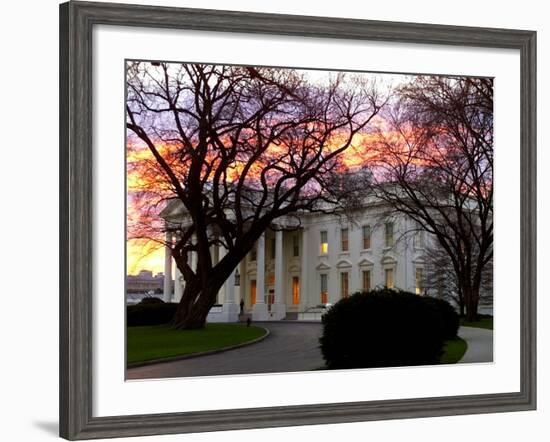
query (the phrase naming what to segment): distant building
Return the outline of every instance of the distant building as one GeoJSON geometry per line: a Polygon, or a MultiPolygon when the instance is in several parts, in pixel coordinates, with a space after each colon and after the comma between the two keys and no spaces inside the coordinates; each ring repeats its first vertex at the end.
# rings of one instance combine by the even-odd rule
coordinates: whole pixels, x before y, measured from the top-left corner
{"type": "Polygon", "coordinates": [[[160,272],[154,276],[151,270],[142,270],[136,275],[126,275],[126,293],[152,293],[159,294],[163,292],[164,277],[164,273],[160,272]]]}

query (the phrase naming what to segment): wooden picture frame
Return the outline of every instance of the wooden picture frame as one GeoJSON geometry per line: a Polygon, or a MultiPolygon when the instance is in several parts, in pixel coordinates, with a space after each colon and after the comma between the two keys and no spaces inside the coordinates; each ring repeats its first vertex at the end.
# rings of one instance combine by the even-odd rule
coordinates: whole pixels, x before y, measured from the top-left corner
{"type": "Polygon", "coordinates": [[[536,33],[531,31],[385,22],[362,20],[159,7],[101,3],[68,2],[60,6],[60,318],[60,435],[69,440],[211,431],[451,415],[531,410],[536,408],[536,105],[536,33]],[[521,68],[521,190],[521,264],[520,268],[521,288],[520,298],[521,310],[521,383],[519,392],[490,394],[273,407],[142,415],[98,417],[92,416],[92,271],[91,252],[93,248],[92,227],[92,173],[94,165],[92,154],[92,28],[98,24],[312,37],[494,48],[519,49],[521,68]]]}

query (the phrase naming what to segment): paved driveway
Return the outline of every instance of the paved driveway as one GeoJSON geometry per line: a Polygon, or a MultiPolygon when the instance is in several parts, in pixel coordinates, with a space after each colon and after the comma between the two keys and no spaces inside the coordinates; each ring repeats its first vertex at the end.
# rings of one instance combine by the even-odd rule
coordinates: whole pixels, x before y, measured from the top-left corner
{"type": "MultiPolygon", "coordinates": [[[[322,367],[324,363],[319,347],[319,339],[323,326],[319,323],[270,322],[254,324],[268,328],[271,333],[267,338],[255,344],[224,352],[170,362],[160,363],[148,366],[134,368],[127,370],[127,379],[142,379],[197,376],[307,371],[322,367]]],[[[489,362],[493,361],[493,331],[468,327],[461,327],[458,334],[468,342],[468,348],[460,363],[489,362]]]]}
{"type": "Polygon", "coordinates": [[[469,327],[460,327],[458,335],[467,342],[468,346],[467,350],[463,357],[459,362],[464,363],[489,362],[493,362],[493,331],[479,328],[469,327]]]}
{"type": "Polygon", "coordinates": [[[318,339],[322,331],[321,323],[268,322],[270,323],[253,323],[269,329],[271,333],[267,338],[255,344],[224,352],[175,361],[134,368],[127,370],[127,379],[139,379],[236,374],[267,373],[301,371],[306,371],[322,367],[324,363],[319,347],[318,339]]]}

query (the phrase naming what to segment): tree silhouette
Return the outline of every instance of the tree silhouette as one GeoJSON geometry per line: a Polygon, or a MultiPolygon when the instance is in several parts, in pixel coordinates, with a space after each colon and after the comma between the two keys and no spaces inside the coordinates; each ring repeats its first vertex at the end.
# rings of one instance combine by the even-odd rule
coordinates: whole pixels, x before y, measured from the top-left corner
{"type": "Polygon", "coordinates": [[[389,204],[393,209],[405,214],[417,222],[420,227],[433,235],[449,260],[455,274],[457,289],[466,308],[466,315],[469,320],[476,320],[481,287],[484,283],[493,254],[493,83],[491,79],[479,78],[419,76],[399,90],[397,99],[388,109],[384,117],[385,127],[380,129],[378,146],[379,154],[369,186],[376,196],[389,204]]]}
{"type": "Polygon", "coordinates": [[[277,220],[285,219],[287,223],[299,223],[298,213],[334,210],[343,197],[335,178],[342,167],[341,156],[378,113],[384,102],[378,95],[374,85],[359,77],[337,74],[322,81],[313,81],[298,70],[197,64],[130,62],[127,66],[127,144],[130,173],[136,173],[139,182],[131,197],[137,210],[129,215],[130,237],[160,239],[159,233],[168,233],[175,239],[165,241],[185,281],[185,288],[174,321],[176,328],[188,329],[201,328],[221,286],[267,228],[272,227],[277,220]],[[158,209],[167,205],[167,210],[179,210],[183,216],[161,225],[158,220],[158,209]],[[222,246],[228,251],[218,263],[213,262],[209,249],[215,245],[222,246]],[[192,268],[189,257],[191,252],[197,255],[196,267],[192,268]]]}

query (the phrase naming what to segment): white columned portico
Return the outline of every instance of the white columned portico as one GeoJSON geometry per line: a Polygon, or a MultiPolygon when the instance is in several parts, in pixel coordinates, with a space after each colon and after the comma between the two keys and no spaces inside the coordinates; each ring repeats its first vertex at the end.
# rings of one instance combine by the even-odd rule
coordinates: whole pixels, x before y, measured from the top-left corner
{"type": "Polygon", "coordinates": [[[257,265],[256,274],[256,302],[253,307],[252,312],[252,319],[256,321],[264,321],[268,320],[268,309],[265,303],[265,233],[263,233],[257,241],[257,257],[256,261],[257,265]]]}
{"type": "MultiPolygon", "coordinates": [[[[305,226],[302,230],[302,241],[300,253],[301,264],[300,285],[300,311],[304,311],[307,305],[309,305],[308,294],[308,230],[305,226]]],[[[316,302],[312,304],[316,306],[316,302]]]]}
{"type": "Polygon", "coordinates": [[[172,243],[172,235],[170,231],[166,231],[165,259],[164,268],[163,294],[163,302],[171,302],[172,298],[172,260],[171,249],[169,245],[172,243]]]}
{"type": "Polygon", "coordinates": [[[272,306],[272,314],[270,319],[279,320],[283,319],[286,315],[286,305],[284,297],[284,282],[285,282],[283,269],[284,267],[283,242],[283,231],[277,230],[275,233],[275,284],[274,303],[272,306]]]}

